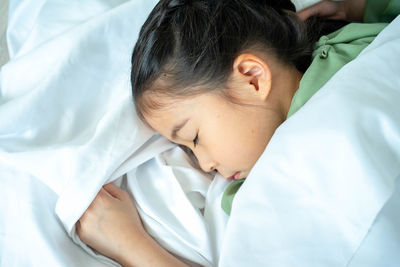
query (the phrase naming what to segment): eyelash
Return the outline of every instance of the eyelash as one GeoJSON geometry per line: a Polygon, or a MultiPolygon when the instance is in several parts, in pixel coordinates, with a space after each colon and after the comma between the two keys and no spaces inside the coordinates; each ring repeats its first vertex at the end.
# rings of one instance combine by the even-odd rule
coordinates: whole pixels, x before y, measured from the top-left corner
{"type": "Polygon", "coordinates": [[[193,140],[194,147],[196,147],[198,143],[198,134],[196,134],[196,136],[193,140]]]}

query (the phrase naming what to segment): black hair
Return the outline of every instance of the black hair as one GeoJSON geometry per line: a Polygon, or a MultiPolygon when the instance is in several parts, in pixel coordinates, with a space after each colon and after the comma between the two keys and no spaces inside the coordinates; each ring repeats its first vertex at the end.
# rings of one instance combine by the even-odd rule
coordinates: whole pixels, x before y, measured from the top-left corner
{"type": "Polygon", "coordinates": [[[314,43],[317,39],[313,31],[297,18],[294,4],[289,0],[161,0],[152,11],[142,27],[132,55],[131,83],[133,96],[138,116],[143,119],[143,113],[162,107],[161,102],[155,96],[170,96],[176,99],[209,91],[219,91],[231,73],[234,60],[243,50],[257,47],[267,52],[283,62],[294,65],[298,70],[304,72],[310,64],[314,43]],[[148,92],[153,93],[151,99],[142,97],[148,92]]]}

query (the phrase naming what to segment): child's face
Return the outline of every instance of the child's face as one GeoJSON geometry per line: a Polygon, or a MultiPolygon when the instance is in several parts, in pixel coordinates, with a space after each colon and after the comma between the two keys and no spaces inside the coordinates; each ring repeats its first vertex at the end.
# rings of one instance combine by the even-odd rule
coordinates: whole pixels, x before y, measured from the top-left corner
{"type": "Polygon", "coordinates": [[[237,172],[241,172],[238,178],[246,178],[258,159],[264,151],[275,130],[285,121],[293,95],[299,85],[302,75],[295,67],[281,64],[272,57],[267,58],[265,54],[257,54],[243,53],[235,59],[232,73],[225,85],[225,90],[229,90],[236,101],[245,105],[234,104],[217,93],[206,93],[184,99],[163,99],[161,95],[154,96],[168,107],[166,108],[152,111],[145,118],[152,128],[173,142],[189,147],[197,158],[202,169],[206,172],[217,170],[224,178],[231,179],[237,172]],[[172,133],[176,126],[183,126],[174,138],[172,133]]]}
{"type": "Polygon", "coordinates": [[[202,169],[206,172],[216,170],[229,181],[236,172],[240,172],[239,178],[245,178],[265,149],[276,128],[282,123],[281,116],[273,110],[252,106],[245,106],[234,104],[220,96],[211,93],[207,93],[184,100],[180,100],[166,109],[153,112],[145,118],[152,128],[173,142],[189,147],[197,158],[202,169]],[[179,125],[183,125],[174,139],[172,135],[173,127],[179,125]]]}

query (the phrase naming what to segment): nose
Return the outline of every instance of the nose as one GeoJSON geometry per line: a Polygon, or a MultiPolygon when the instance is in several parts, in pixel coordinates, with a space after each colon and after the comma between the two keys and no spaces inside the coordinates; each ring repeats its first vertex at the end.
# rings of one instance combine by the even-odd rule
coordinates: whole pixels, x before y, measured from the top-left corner
{"type": "Polygon", "coordinates": [[[211,172],[215,170],[216,170],[216,164],[206,152],[204,152],[196,151],[195,155],[197,159],[201,169],[205,172],[211,172]]]}
{"type": "Polygon", "coordinates": [[[215,167],[215,163],[214,165],[211,161],[209,162],[205,162],[201,160],[199,160],[199,164],[201,168],[204,172],[211,172],[215,170],[216,169],[215,167]]]}

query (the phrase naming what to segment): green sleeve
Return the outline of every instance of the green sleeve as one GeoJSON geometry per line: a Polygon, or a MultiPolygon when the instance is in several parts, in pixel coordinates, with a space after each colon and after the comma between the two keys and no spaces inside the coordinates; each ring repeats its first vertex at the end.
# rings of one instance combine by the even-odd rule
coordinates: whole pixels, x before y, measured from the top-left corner
{"type": "Polygon", "coordinates": [[[234,200],[235,195],[245,180],[246,179],[240,179],[242,180],[237,180],[230,183],[229,185],[225,190],[222,197],[221,203],[221,207],[225,212],[228,215],[230,215],[232,206],[233,198],[234,200]]]}
{"type": "Polygon", "coordinates": [[[396,16],[400,14],[400,0],[367,0],[365,9],[363,21],[367,23],[384,22],[391,22],[396,16]]]}

